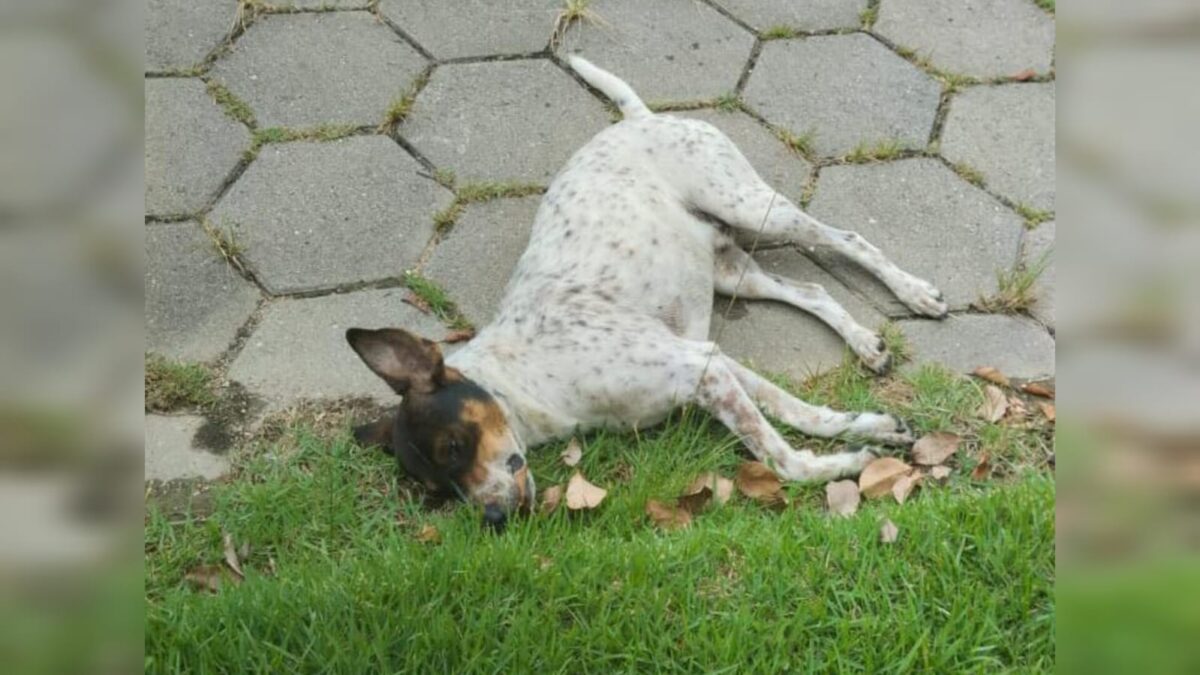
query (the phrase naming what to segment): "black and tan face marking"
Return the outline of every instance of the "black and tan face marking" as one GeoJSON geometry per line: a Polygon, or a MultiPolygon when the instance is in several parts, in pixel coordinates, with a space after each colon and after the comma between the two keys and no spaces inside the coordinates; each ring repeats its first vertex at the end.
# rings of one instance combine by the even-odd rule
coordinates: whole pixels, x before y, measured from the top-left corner
{"type": "Polygon", "coordinates": [[[396,457],[405,471],[440,493],[472,499],[504,513],[521,505],[530,496],[521,448],[517,447],[500,406],[491,395],[454,368],[446,367],[437,344],[397,329],[368,330],[349,329],[346,339],[367,365],[404,398],[395,413],[354,430],[360,445],[377,445],[396,457]]]}

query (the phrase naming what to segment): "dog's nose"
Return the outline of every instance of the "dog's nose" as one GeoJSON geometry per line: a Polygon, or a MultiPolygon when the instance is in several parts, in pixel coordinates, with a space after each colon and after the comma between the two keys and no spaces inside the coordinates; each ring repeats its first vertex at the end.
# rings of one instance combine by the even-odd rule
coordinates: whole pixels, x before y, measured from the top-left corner
{"type": "Polygon", "coordinates": [[[517,454],[512,454],[507,460],[507,466],[511,473],[515,473],[525,466],[525,461],[521,455],[517,454]]]}
{"type": "Polygon", "coordinates": [[[486,525],[498,533],[503,531],[506,525],[507,515],[497,504],[486,504],[484,510],[483,518],[486,525]]]}

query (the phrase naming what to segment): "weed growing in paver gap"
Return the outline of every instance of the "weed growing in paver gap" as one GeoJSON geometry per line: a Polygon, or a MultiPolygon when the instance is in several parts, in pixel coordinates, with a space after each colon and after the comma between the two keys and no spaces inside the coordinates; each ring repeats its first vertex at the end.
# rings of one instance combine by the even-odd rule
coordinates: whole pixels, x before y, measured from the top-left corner
{"type": "Polygon", "coordinates": [[[1056,0],[1033,0],[1037,6],[1052,15],[1056,14],[1056,0]]]}
{"type": "Polygon", "coordinates": [[[814,153],[814,143],[816,134],[815,130],[811,129],[800,135],[795,134],[786,129],[781,128],[776,130],[777,137],[782,141],[791,149],[807,158],[811,158],[814,153]]]}
{"type": "Polygon", "coordinates": [[[303,129],[291,129],[280,127],[273,127],[257,130],[254,135],[254,142],[260,145],[276,143],[282,143],[302,140],[323,141],[321,142],[337,140],[358,132],[358,127],[351,124],[324,124],[319,126],[303,129]]]}
{"type": "Polygon", "coordinates": [[[878,17],[878,1],[870,5],[859,14],[860,24],[864,30],[871,30],[876,22],[878,17]]]}
{"type": "Polygon", "coordinates": [[[1020,263],[1011,271],[997,271],[997,293],[989,298],[981,298],[975,303],[976,307],[985,311],[1014,313],[1028,310],[1037,299],[1034,292],[1034,284],[1048,265],[1050,252],[1048,251],[1031,265],[1020,263]]]}
{"type": "Polygon", "coordinates": [[[1035,228],[1042,223],[1052,220],[1054,216],[1052,212],[1034,208],[1022,203],[1016,203],[1014,206],[1015,210],[1024,218],[1027,229],[1031,229],[1035,228]]]}
{"type": "Polygon", "coordinates": [[[973,185],[980,188],[984,187],[985,182],[983,174],[978,170],[963,162],[952,164],[953,169],[957,175],[973,185]]]}
{"type": "Polygon", "coordinates": [[[714,101],[714,107],[723,112],[735,112],[742,109],[742,103],[739,97],[734,93],[728,93],[717,97],[714,101]]]}
{"type": "Polygon", "coordinates": [[[404,277],[405,286],[415,295],[425,302],[437,318],[456,329],[469,329],[473,326],[461,313],[455,304],[441,287],[434,282],[413,271],[406,271],[404,277]]]}
{"type": "Polygon", "coordinates": [[[550,42],[550,49],[555,50],[561,45],[567,31],[573,24],[586,22],[599,26],[607,26],[608,24],[602,17],[589,7],[591,0],[565,0],[563,8],[559,10],[555,20],[550,42]]]}
{"type": "Polygon", "coordinates": [[[799,34],[799,30],[790,26],[784,25],[777,25],[768,28],[760,33],[760,38],[764,41],[768,41],[782,39],[787,39],[795,37],[799,34]]]}
{"type": "Polygon", "coordinates": [[[387,133],[397,124],[403,121],[411,112],[418,94],[428,82],[431,74],[431,68],[421,73],[404,94],[390,105],[379,127],[380,133],[387,133]]]}
{"type": "Polygon", "coordinates": [[[201,220],[201,226],[217,253],[232,267],[240,272],[244,272],[244,267],[240,259],[244,251],[244,247],[236,240],[232,229],[228,227],[219,228],[211,223],[208,219],[201,220]]]}
{"type": "Polygon", "coordinates": [[[213,375],[207,367],[201,364],[177,362],[169,360],[156,354],[146,354],[144,382],[145,388],[145,410],[152,412],[169,412],[185,409],[207,409],[217,401],[213,390],[213,375]]]}
{"type": "Polygon", "coordinates": [[[903,145],[898,140],[888,139],[876,142],[872,145],[863,141],[848,154],[842,158],[844,162],[851,164],[860,164],[886,161],[898,158],[904,149],[903,145]]]}
{"type": "Polygon", "coordinates": [[[491,199],[521,197],[545,193],[545,186],[529,183],[505,182],[483,182],[464,185],[458,188],[457,193],[459,200],[465,204],[491,200],[491,199]]]}
{"type": "Polygon", "coordinates": [[[979,80],[973,77],[959,74],[936,71],[935,78],[942,82],[944,93],[954,93],[958,91],[963,87],[978,84],[979,80]]]}
{"type": "Polygon", "coordinates": [[[888,321],[880,327],[879,332],[893,358],[893,367],[908,362],[912,357],[912,349],[906,336],[901,329],[899,325],[892,321],[888,321]]]}
{"type": "Polygon", "coordinates": [[[217,104],[232,118],[252,128],[256,127],[256,119],[250,107],[219,82],[211,80],[206,83],[207,91],[217,104]]]}
{"type": "Polygon", "coordinates": [[[448,207],[434,214],[433,220],[437,233],[443,233],[447,231],[452,227],[463,210],[464,206],[463,202],[456,200],[448,207]]]}
{"type": "Polygon", "coordinates": [[[439,169],[434,172],[433,177],[436,182],[449,189],[453,189],[456,181],[456,176],[454,170],[444,169],[439,169]]]}

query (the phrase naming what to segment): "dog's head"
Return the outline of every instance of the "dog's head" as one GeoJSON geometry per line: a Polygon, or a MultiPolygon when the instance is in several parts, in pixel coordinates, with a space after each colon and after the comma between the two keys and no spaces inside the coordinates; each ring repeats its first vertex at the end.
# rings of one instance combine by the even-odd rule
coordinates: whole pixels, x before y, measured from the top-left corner
{"type": "Polygon", "coordinates": [[[355,429],[355,437],[361,445],[376,445],[397,457],[402,468],[434,490],[482,504],[486,524],[501,529],[511,511],[533,504],[534,484],[525,462],[524,451],[495,398],[455,369],[445,366],[439,345],[399,329],[372,330],[353,328],[346,332],[347,341],[368,367],[403,398],[395,414],[355,429]]]}

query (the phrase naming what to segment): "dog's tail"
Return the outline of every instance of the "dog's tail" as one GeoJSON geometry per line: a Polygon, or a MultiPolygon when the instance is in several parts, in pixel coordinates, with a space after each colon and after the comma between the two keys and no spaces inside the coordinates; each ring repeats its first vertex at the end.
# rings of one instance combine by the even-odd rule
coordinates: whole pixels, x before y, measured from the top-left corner
{"type": "Polygon", "coordinates": [[[653,114],[628,84],[614,75],[594,65],[582,57],[571,55],[567,60],[572,69],[577,73],[589,84],[598,90],[615,103],[626,119],[631,119],[648,116],[653,114]]]}

